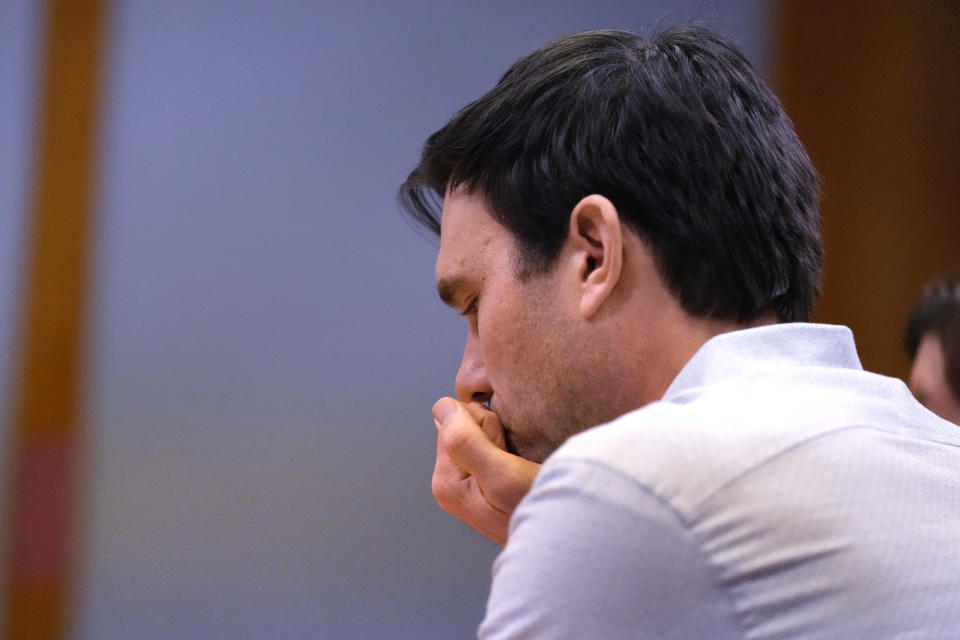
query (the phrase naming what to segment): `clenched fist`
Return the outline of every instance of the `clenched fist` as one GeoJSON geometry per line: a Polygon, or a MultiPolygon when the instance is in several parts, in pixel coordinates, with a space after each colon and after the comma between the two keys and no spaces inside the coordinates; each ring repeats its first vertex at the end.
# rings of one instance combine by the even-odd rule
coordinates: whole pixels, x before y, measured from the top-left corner
{"type": "Polygon", "coordinates": [[[446,396],[437,401],[433,407],[433,415],[438,434],[436,464],[432,480],[432,491],[439,505],[445,510],[502,547],[507,541],[509,519],[517,505],[530,488],[541,466],[506,451],[505,436],[498,416],[479,403],[465,404],[446,396]]]}

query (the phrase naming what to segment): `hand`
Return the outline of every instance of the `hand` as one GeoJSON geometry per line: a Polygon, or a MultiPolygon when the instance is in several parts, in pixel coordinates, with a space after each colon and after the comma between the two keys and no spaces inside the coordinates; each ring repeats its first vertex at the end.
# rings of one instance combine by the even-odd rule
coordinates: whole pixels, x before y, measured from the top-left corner
{"type": "Polygon", "coordinates": [[[498,415],[477,403],[464,404],[451,398],[440,398],[433,407],[433,416],[438,432],[436,464],[432,480],[432,491],[438,503],[444,510],[464,522],[500,546],[506,545],[510,517],[519,502],[529,490],[541,466],[506,451],[505,436],[498,415]]]}

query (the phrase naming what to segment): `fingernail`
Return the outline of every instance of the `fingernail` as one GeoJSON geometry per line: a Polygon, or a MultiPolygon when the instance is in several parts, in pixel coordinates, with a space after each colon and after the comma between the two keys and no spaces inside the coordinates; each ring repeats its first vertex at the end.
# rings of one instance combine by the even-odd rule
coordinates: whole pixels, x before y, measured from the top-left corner
{"type": "Polygon", "coordinates": [[[456,400],[452,398],[446,397],[439,400],[433,405],[433,416],[439,427],[441,425],[453,414],[457,411],[458,407],[456,400]]]}

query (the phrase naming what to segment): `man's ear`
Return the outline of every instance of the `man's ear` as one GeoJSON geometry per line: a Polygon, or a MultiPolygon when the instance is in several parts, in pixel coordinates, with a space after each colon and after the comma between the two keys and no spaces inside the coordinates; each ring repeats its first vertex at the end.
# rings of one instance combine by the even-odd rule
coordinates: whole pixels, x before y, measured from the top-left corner
{"type": "Polygon", "coordinates": [[[618,213],[612,202],[602,195],[592,194],[582,199],[571,212],[568,238],[580,289],[580,311],[583,317],[590,318],[597,312],[610,295],[621,277],[623,265],[623,234],[618,213]]]}

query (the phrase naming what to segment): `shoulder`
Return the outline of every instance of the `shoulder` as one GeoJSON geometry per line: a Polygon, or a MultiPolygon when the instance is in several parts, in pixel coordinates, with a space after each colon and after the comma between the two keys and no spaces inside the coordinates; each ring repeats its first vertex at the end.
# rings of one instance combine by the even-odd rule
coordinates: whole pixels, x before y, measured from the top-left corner
{"type": "Polygon", "coordinates": [[[580,462],[582,470],[598,465],[625,476],[689,518],[700,505],[730,483],[785,457],[800,455],[811,445],[824,445],[841,456],[854,450],[860,443],[891,435],[917,441],[937,441],[956,446],[960,437],[917,404],[901,381],[861,371],[796,370],[719,380],[668,401],[656,402],[572,437],[547,460],[545,470],[553,464],[580,462]]]}
{"type": "Polygon", "coordinates": [[[677,512],[629,476],[602,462],[557,458],[544,466],[534,488],[511,518],[509,542],[495,562],[487,615],[480,630],[480,638],[649,638],[682,637],[742,638],[736,614],[696,536],[677,512]]]}

